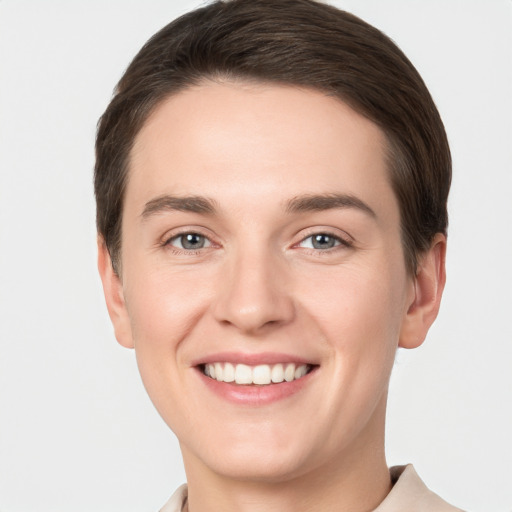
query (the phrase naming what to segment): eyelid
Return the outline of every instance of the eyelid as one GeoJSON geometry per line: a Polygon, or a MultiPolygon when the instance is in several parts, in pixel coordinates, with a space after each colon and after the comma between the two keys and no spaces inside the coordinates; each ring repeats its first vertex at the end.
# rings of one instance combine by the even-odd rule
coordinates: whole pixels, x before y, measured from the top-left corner
{"type": "Polygon", "coordinates": [[[172,248],[179,252],[190,254],[205,249],[209,249],[213,247],[218,247],[221,245],[213,239],[215,238],[210,231],[200,226],[184,226],[172,229],[168,231],[159,239],[158,244],[159,246],[172,248]],[[172,241],[187,234],[194,234],[205,238],[209,242],[209,246],[194,250],[190,249],[184,249],[176,247],[171,244],[172,241]]]}
{"type": "Polygon", "coordinates": [[[296,235],[301,241],[311,236],[319,234],[325,234],[336,238],[347,243],[353,243],[354,241],[353,237],[347,232],[339,228],[328,226],[319,225],[300,230],[296,235]]]}
{"type": "Polygon", "coordinates": [[[300,238],[299,241],[294,244],[294,247],[300,247],[311,250],[315,252],[328,252],[329,250],[333,251],[339,248],[351,248],[354,244],[354,239],[347,233],[338,229],[319,226],[317,227],[309,228],[299,234],[300,238]],[[315,235],[325,235],[334,238],[338,243],[331,248],[323,249],[318,249],[301,246],[304,242],[315,235]]]}
{"type": "Polygon", "coordinates": [[[176,248],[185,252],[191,252],[195,250],[205,249],[212,246],[211,240],[207,237],[199,233],[193,232],[186,232],[181,234],[176,235],[168,239],[165,245],[170,245],[176,248]],[[172,241],[178,241],[188,235],[192,235],[203,238],[206,245],[197,249],[187,249],[183,247],[177,247],[173,245],[172,241]]]}

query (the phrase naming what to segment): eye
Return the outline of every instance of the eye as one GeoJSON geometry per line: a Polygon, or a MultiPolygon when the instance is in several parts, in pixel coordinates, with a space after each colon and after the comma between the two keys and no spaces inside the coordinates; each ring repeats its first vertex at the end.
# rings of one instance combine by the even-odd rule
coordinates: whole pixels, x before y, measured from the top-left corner
{"type": "Polygon", "coordinates": [[[350,244],[348,242],[338,237],[328,233],[315,233],[301,241],[299,245],[301,247],[319,250],[327,250],[335,247],[340,245],[344,245],[348,246],[350,244]]]}
{"type": "Polygon", "coordinates": [[[189,251],[202,249],[211,246],[210,240],[201,234],[191,232],[189,233],[183,233],[170,239],[167,244],[180,249],[189,251]]]}

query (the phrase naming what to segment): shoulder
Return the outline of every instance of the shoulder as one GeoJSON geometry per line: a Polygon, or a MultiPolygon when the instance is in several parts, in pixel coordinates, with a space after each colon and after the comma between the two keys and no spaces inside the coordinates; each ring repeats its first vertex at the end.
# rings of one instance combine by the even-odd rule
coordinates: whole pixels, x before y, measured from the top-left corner
{"type": "Polygon", "coordinates": [[[187,499],[188,490],[186,484],[183,484],[176,490],[169,500],[159,512],[182,512],[182,511],[187,499]]]}
{"type": "Polygon", "coordinates": [[[463,512],[462,510],[451,505],[442,499],[436,494],[427,488],[416,472],[412,465],[394,466],[390,471],[394,485],[388,496],[374,512],[399,512],[406,510],[409,512],[463,512]]]}

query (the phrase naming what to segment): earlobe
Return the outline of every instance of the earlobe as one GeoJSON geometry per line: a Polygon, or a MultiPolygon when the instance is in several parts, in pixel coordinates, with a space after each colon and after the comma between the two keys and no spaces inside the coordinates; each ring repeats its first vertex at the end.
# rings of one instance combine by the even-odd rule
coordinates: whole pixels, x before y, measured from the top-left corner
{"type": "Polygon", "coordinates": [[[102,282],[104,294],[109,315],[114,328],[115,336],[118,342],[123,346],[127,348],[133,348],[134,346],[129,317],[126,307],[121,279],[114,270],[109,252],[102,236],[98,236],[97,244],[98,246],[98,269],[102,282]]]}
{"type": "Polygon", "coordinates": [[[446,236],[439,232],[434,238],[430,249],[421,257],[416,275],[412,284],[411,300],[403,321],[399,342],[399,347],[406,348],[415,348],[422,344],[430,327],[437,316],[446,280],[445,264],[446,248],[446,236]]]}

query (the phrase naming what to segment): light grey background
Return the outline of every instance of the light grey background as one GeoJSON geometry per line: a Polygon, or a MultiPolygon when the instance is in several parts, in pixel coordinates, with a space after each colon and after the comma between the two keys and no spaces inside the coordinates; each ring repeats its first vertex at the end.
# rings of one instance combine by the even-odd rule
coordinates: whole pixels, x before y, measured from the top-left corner
{"type": "MultiPolygon", "coordinates": [[[[0,509],[4,512],[157,511],[184,477],[177,442],[154,411],[139,381],[133,353],[116,345],[105,308],[95,266],[94,206],[91,180],[95,123],[107,104],[114,84],[143,41],[170,20],[200,3],[186,0],[45,1],[1,0],[0,5],[0,509]]],[[[411,58],[428,84],[443,116],[452,146],[454,166],[447,286],[441,314],[425,345],[416,351],[399,353],[392,383],[388,422],[387,449],[390,464],[412,462],[429,486],[458,506],[478,512],[512,511],[512,198],[512,2],[508,0],[341,0],[334,3],[364,18],[390,35],[411,58]]]]}

